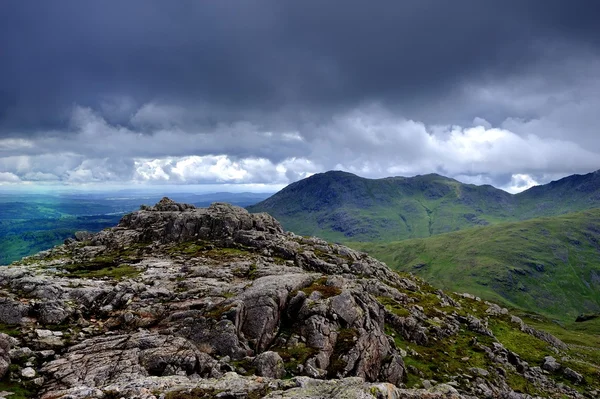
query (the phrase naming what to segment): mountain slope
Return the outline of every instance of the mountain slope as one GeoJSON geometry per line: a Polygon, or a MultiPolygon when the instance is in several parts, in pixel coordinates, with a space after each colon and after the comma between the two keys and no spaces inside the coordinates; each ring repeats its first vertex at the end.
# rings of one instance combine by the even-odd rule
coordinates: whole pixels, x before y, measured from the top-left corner
{"type": "Polygon", "coordinates": [[[394,269],[414,273],[445,289],[471,293],[531,311],[535,311],[560,319],[574,320],[578,314],[600,312],[600,208],[554,217],[542,218],[475,228],[428,238],[386,243],[355,243],[354,246],[385,262],[394,269]]]}
{"type": "Polygon", "coordinates": [[[350,248],[284,232],[276,220],[265,214],[252,214],[228,204],[213,204],[206,210],[164,199],[157,204],[124,216],[117,227],[94,234],[78,234],[76,239],[0,270],[0,338],[0,389],[14,393],[11,398],[142,398],[146,399],[233,398],[365,398],[459,399],[482,398],[528,399],[538,397],[580,399],[597,397],[600,373],[597,338],[583,331],[575,341],[569,331],[555,330],[577,345],[571,346],[544,331],[546,321],[538,319],[539,330],[495,304],[438,290],[417,277],[393,272],[385,264],[350,248]]]}
{"type": "Polygon", "coordinates": [[[247,208],[252,212],[268,212],[280,220],[286,228],[299,234],[315,235],[334,240],[342,241],[351,239],[360,241],[383,240],[395,240],[418,237],[423,237],[477,225],[493,223],[503,219],[513,217],[515,205],[513,197],[507,193],[489,186],[466,185],[452,179],[433,174],[411,178],[395,177],[380,179],[366,179],[345,172],[334,171],[315,175],[290,185],[266,200],[247,208]]]}
{"type": "Polygon", "coordinates": [[[337,241],[385,241],[424,237],[471,227],[507,221],[523,220],[535,217],[556,215],[600,206],[600,171],[581,176],[574,175],[546,185],[535,187],[517,195],[512,195],[488,185],[480,186],[460,183],[456,180],[433,174],[409,178],[397,177],[378,179],[365,179],[347,172],[332,171],[315,175],[290,185],[266,200],[247,208],[252,212],[268,212],[281,221],[284,227],[299,234],[314,235],[337,241]]]}
{"type": "Polygon", "coordinates": [[[600,170],[583,175],[572,175],[556,181],[551,182],[545,185],[535,186],[521,193],[514,195],[519,205],[519,215],[520,219],[525,219],[533,217],[557,215],[575,211],[600,207],[600,170]]]}

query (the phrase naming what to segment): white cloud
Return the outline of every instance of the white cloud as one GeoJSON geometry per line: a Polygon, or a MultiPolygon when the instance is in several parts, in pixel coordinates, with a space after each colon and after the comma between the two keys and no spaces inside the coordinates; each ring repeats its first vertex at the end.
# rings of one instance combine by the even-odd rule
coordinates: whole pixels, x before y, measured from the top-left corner
{"type": "Polygon", "coordinates": [[[0,184],[5,183],[16,183],[21,181],[20,178],[16,175],[12,173],[8,172],[0,172],[0,184]]]}
{"type": "MultiPolygon", "coordinates": [[[[547,177],[595,170],[600,167],[600,149],[585,148],[565,137],[546,137],[533,133],[513,132],[508,121],[499,127],[494,127],[483,118],[475,118],[470,126],[429,126],[421,122],[403,118],[380,106],[371,105],[340,113],[318,123],[299,123],[295,130],[286,125],[280,129],[262,127],[254,122],[242,121],[190,127],[178,122],[194,120],[182,109],[165,105],[147,104],[131,114],[130,127],[112,124],[90,108],[74,107],[70,132],[50,132],[28,140],[8,138],[0,140],[0,170],[14,181],[33,182],[61,182],[67,184],[101,183],[180,184],[260,184],[283,185],[321,171],[343,169],[366,177],[405,176],[435,172],[469,182],[494,184],[510,191],[517,191],[527,188],[536,182],[544,183],[547,177]]],[[[527,123],[522,123],[518,129],[525,129],[527,123]]]]}
{"type": "Polygon", "coordinates": [[[517,193],[523,191],[539,184],[538,182],[534,180],[532,176],[525,174],[513,174],[510,182],[507,186],[501,187],[501,188],[508,192],[513,193],[517,193]]]}

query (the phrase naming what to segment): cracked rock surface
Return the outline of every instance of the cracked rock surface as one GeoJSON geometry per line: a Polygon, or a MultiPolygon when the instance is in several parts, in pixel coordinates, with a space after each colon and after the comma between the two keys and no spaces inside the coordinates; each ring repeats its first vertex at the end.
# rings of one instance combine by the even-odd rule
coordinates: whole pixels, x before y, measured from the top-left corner
{"type": "Polygon", "coordinates": [[[220,203],[202,209],[165,199],[123,217],[118,226],[95,234],[81,233],[59,246],[0,270],[0,324],[11,327],[11,335],[0,334],[0,375],[32,393],[30,397],[53,398],[328,398],[499,398],[522,399],[555,395],[570,398],[593,397],[596,387],[575,369],[558,367],[550,358],[531,365],[494,335],[500,326],[535,341],[559,358],[567,346],[551,335],[532,329],[500,307],[461,295],[446,294],[409,275],[399,275],[379,261],[347,247],[287,232],[268,214],[251,214],[242,208],[220,203]]]}

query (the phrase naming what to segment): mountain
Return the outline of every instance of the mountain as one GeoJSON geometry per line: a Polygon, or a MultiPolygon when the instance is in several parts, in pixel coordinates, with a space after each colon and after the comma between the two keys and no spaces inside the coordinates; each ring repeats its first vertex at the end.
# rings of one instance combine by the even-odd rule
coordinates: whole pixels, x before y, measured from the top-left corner
{"type": "Polygon", "coordinates": [[[465,185],[455,180],[434,174],[411,178],[395,177],[380,179],[367,179],[345,172],[333,171],[315,175],[290,185],[266,200],[247,208],[252,212],[268,212],[280,220],[286,228],[299,234],[315,235],[336,241],[353,240],[361,241],[402,239],[414,237],[423,237],[481,224],[489,224],[513,215],[515,206],[513,196],[490,186],[465,185]]]}
{"type": "Polygon", "coordinates": [[[535,186],[521,193],[514,195],[520,206],[519,219],[524,219],[541,216],[553,216],[575,211],[600,207],[600,170],[584,175],[572,175],[545,185],[535,186]]]}
{"type": "Polygon", "coordinates": [[[398,274],[368,255],[318,239],[286,233],[275,219],[266,214],[250,214],[244,209],[218,202],[205,209],[166,200],[124,216],[117,226],[95,234],[81,233],[61,245],[0,269],[0,391],[12,393],[11,398],[159,398],[178,399],[201,398],[364,398],[461,399],[484,398],[529,399],[533,397],[596,398],[600,389],[600,339],[589,332],[598,319],[585,322],[576,331],[566,330],[538,316],[514,314],[497,305],[466,295],[446,293],[409,274],[398,274]],[[558,337],[546,332],[549,327],[558,337]]]}
{"type": "Polygon", "coordinates": [[[600,206],[600,171],[581,176],[574,175],[546,185],[535,187],[515,196],[488,185],[479,186],[463,183],[435,174],[412,177],[392,177],[380,179],[366,179],[346,172],[332,171],[315,175],[290,185],[266,200],[247,208],[252,212],[267,212],[280,220],[284,227],[298,234],[314,235],[336,241],[387,241],[426,237],[471,227],[552,215],[592,208],[600,206]]]}
{"type": "Polygon", "coordinates": [[[357,243],[352,245],[389,264],[393,269],[413,273],[442,288],[454,291],[468,292],[515,307],[544,314],[557,319],[574,321],[580,313],[600,313],[600,208],[586,211],[518,222],[512,222],[470,229],[427,238],[385,243],[357,243]]]}

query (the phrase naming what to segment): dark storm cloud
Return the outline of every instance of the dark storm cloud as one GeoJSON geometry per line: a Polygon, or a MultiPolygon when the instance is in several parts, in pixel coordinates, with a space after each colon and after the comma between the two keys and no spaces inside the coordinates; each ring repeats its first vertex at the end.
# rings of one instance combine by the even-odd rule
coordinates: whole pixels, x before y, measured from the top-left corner
{"type": "Polygon", "coordinates": [[[282,185],[317,172],[338,168],[369,177],[437,172],[469,182],[491,184],[515,191],[572,173],[583,173],[599,168],[600,148],[597,132],[600,104],[600,3],[590,0],[567,3],[561,0],[419,0],[366,2],[360,1],[153,1],[149,0],[28,2],[0,0],[0,184],[44,184],[217,183],[282,185]]]}
{"type": "MultiPolygon", "coordinates": [[[[129,123],[128,112],[109,111],[113,99],[127,98],[133,108],[155,101],[188,107],[200,103],[210,103],[212,108],[202,123],[210,124],[225,119],[262,119],[282,107],[313,112],[338,110],[372,101],[401,108],[424,120],[437,118],[426,114],[425,108],[447,115],[456,111],[445,104],[436,110],[436,103],[468,83],[506,79],[529,70],[545,69],[545,64],[579,52],[598,53],[600,4],[590,0],[571,2],[547,0],[529,1],[442,1],[422,0],[370,2],[354,1],[260,1],[256,2],[146,1],[78,1],[40,2],[6,1],[0,2],[0,127],[5,132],[45,130],[68,126],[72,105],[91,106],[113,123],[129,123]]],[[[478,116],[496,118],[490,110],[481,110],[478,116]]]]}

